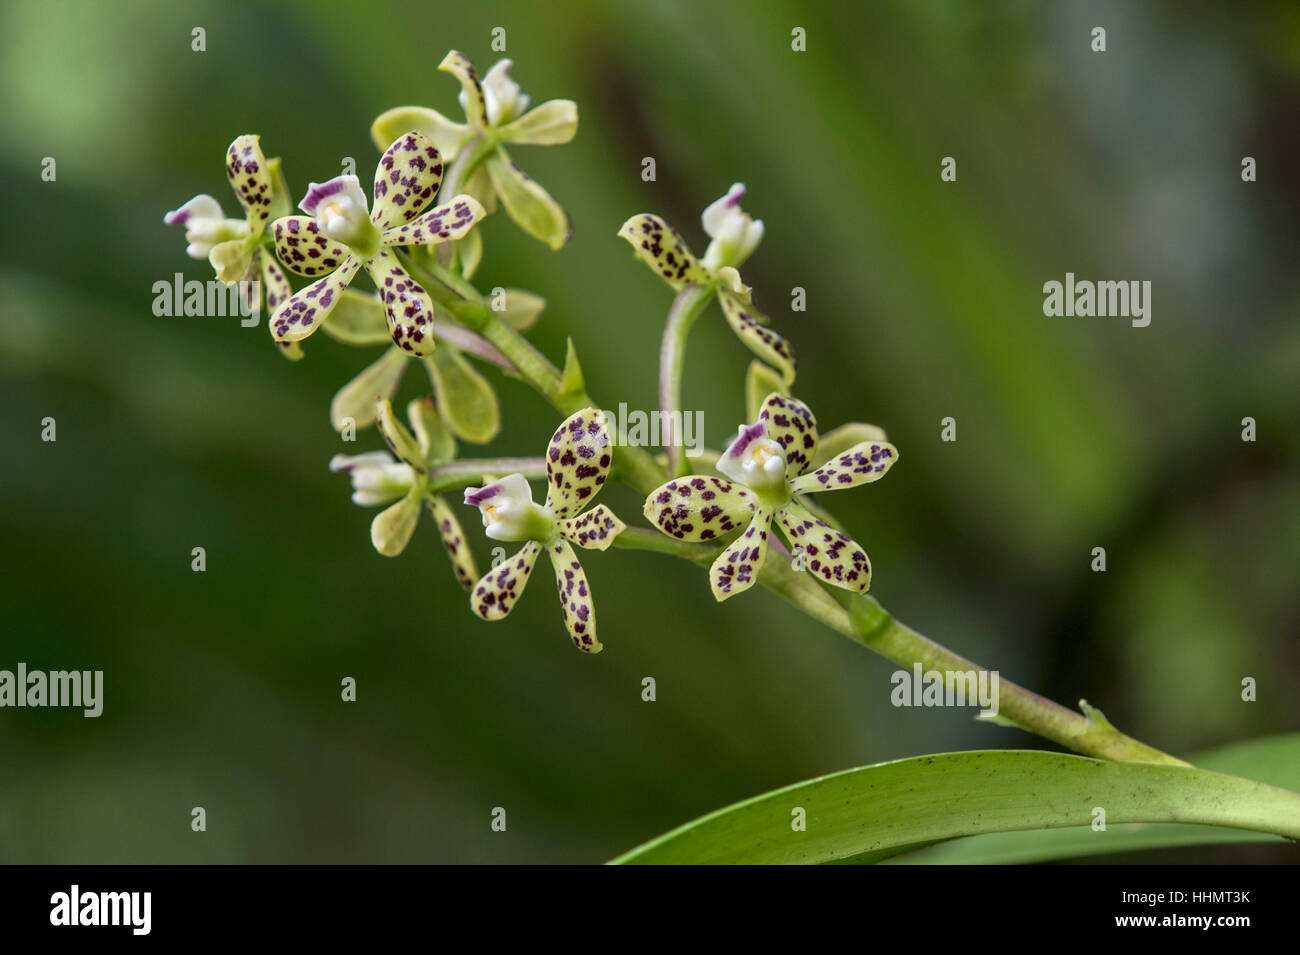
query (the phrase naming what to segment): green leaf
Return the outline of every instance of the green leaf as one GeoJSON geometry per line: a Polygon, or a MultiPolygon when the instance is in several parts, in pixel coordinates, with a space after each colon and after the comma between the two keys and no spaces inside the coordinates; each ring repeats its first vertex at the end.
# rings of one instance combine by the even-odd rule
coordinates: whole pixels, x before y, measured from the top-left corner
{"type": "Polygon", "coordinates": [[[1107,824],[1170,822],[1206,824],[1300,836],[1300,794],[1250,780],[1194,768],[1108,761],[1036,751],[998,750],[940,754],[906,759],[841,772],[765,794],[710,814],[667,833],[616,859],[615,863],[826,863],[871,854],[870,861],[947,839],[984,833],[1085,826],[1092,822],[1094,807],[1105,808],[1107,824]],[[806,831],[794,830],[795,809],[804,810],[806,831]]]}
{"type": "MultiPolygon", "coordinates": [[[[1282,842],[1282,837],[1221,827],[1168,823],[1138,823],[1108,827],[1107,833],[1094,833],[1089,826],[1048,831],[995,833],[954,840],[897,860],[903,864],[1017,864],[1165,847],[1248,842],[1282,842]]],[[[1189,757],[1198,768],[1245,777],[1300,792],[1300,732],[1238,743],[1189,757]]]]}
{"type": "Polygon", "coordinates": [[[455,346],[444,341],[425,361],[435,392],[438,408],[445,422],[456,436],[472,443],[487,443],[497,436],[500,429],[500,411],[497,396],[490,383],[475,369],[455,346]]]}

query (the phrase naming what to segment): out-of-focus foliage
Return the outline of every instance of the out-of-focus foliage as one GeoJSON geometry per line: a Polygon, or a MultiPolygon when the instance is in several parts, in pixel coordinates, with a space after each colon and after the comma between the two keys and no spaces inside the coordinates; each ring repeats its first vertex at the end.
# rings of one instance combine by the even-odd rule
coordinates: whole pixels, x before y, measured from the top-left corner
{"type": "MultiPolygon", "coordinates": [[[[573,335],[591,393],[605,406],[654,407],[656,351],[668,293],[614,234],[629,214],[653,209],[701,244],[698,211],[738,179],[768,232],[744,276],[801,358],[797,390],[827,427],[850,419],[880,423],[903,454],[888,480],[835,506],[874,561],[873,593],[901,618],[1013,679],[1069,703],[1086,694],[1123,730],[1176,754],[1297,726],[1298,398],[1296,147],[1300,22],[1293,5],[970,3],[399,3],[380,17],[363,5],[15,1],[0,7],[0,168],[7,225],[0,240],[0,401],[4,619],[0,667],[104,669],[106,705],[99,720],[64,710],[0,710],[0,861],[598,861],[728,802],[825,772],[923,752],[1045,744],[947,710],[892,709],[888,665],[760,592],[716,607],[699,569],[648,554],[607,553],[587,562],[607,650],[595,659],[573,652],[547,595],[530,594],[503,624],[474,620],[427,526],[398,560],[378,557],[329,457],[379,446],[370,432],[347,446],[328,425],[330,396],[377,352],[313,338],[297,365],[277,355],[264,325],[152,315],[153,282],[210,276],[160,218],[197,191],[227,199],[223,151],[237,133],[258,132],[295,189],[375,160],[368,124],[384,108],[418,102],[455,114],[455,83],[434,68],[451,46],[487,65],[492,27],[504,26],[515,76],[535,98],[572,97],[582,116],[573,145],[528,152],[527,167],[566,206],[575,236],[554,254],[498,215],[487,223],[479,287],[529,287],[550,302],[532,338],[557,361],[573,335]],[[1153,282],[1153,323],[1043,317],[1041,286],[1066,274],[1153,282]],[[1089,29],[1108,27],[1108,53],[1089,52],[1089,29]],[[941,157],[957,157],[958,182],[940,182],[941,157]],[[208,832],[190,832],[191,807],[207,808],[208,832]],[[1240,182],[1244,155],[1257,158],[1259,182],[1240,182]],[[943,417],[958,419],[958,442],[938,440],[943,417]],[[1258,702],[1240,702],[1242,678],[1259,680],[1258,702]],[[39,441],[43,417],[57,418],[58,442],[39,441]],[[207,572],[190,572],[192,547],[207,548],[207,572]],[[790,51],[792,27],[807,29],[808,52],[790,51]],[[1258,442],[1240,441],[1242,417],[1257,419],[1258,442]],[[793,287],[807,289],[807,312],[788,310],[793,287]],[[357,679],[357,703],[339,701],[345,676],[357,679]],[[1088,569],[1095,546],[1107,548],[1107,572],[1088,569]],[[508,832],[489,829],[495,806],[508,810],[508,832]],[[57,182],[40,180],[42,158],[57,160],[57,182]],[[191,29],[202,26],[208,52],[191,52],[191,29]],[[644,677],[657,680],[657,702],[641,701],[644,677]],[[657,181],[640,179],[645,156],[656,158],[657,181]]],[[[685,395],[717,447],[743,417],[746,352],[716,314],[693,332],[685,395]]],[[[559,420],[516,381],[498,380],[505,426],[488,453],[530,453],[559,420]]],[[[640,499],[612,488],[602,500],[634,519],[640,499]]],[[[425,384],[409,374],[400,401],[425,384]]]]}

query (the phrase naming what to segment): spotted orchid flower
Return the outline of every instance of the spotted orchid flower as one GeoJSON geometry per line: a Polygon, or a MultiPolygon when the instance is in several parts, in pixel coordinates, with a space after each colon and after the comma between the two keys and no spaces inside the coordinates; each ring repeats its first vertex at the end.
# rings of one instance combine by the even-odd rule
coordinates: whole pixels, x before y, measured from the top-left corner
{"type": "Polygon", "coordinates": [[[318,279],[285,301],[272,315],[271,330],[277,341],[299,341],[311,335],[333,310],[357,272],[364,267],[374,282],[385,307],[391,339],[406,352],[424,355],[433,351],[433,305],[426,291],[404,270],[390,248],[416,244],[430,245],[464,237],[486,213],[476,199],[461,194],[420,215],[436,193],[444,169],[438,150],[420,132],[408,132],[392,143],[379,161],[374,180],[372,209],[355,175],[345,175],[311,186],[299,206],[308,216],[286,216],[273,222],[276,251],[285,266],[298,274],[318,279]]]}
{"type": "Polygon", "coordinates": [[[584,510],[607,479],[611,464],[611,438],[604,413],[589,407],[570,416],[555,432],[547,451],[548,494],[544,505],[535,504],[526,478],[515,473],[481,487],[465,490],[465,503],[481,510],[486,535],[497,541],[526,541],[523,548],[482,577],[471,590],[471,607],[478,616],[488,621],[505,618],[521,595],[542,549],[547,551],[554,569],[564,622],[575,646],[586,652],[598,652],[603,648],[597,637],[595,612],[586,576],[570,544],[605,551],[625,526],[605,504],[584,510]]]}
{"type": "Polygon", "coordinates": [[[431,398],[412,400],[407,409],[410,430],[397,419],[387,398],[376,402],[379,427],[391,452],[377,451],[354,455],[337,455],[330,461],[330,470],[349,474],[353,489],[352,501],[361,506],[391,505],[377,515],[371,525],[372,544],[384,556],[398,556],[409,543],[419,519],[422,502],[434,518],[459,584],[468,590],[479,574],[460,524],[447,501],[433,489],[429,476],[430,468],[451,461],[456,455],[456,443],[441,419],[431,398]]]}
{"type": "Polygon", "coordinates": [[[647,517],[662,533],[679,540],[702,542],[717,541],[744,525],[745,530],[721,552],[710,567],[710,583],[715,598],[720,601],[752,587],[765,560],[771,526],[775,521],[806,568],[829,584],[861,594],[869,588],[871,571],[867,555],[855,541],[809,512],[799,495],[877,481],[898,458],[894,445],[873,438],[848,447],[813,470],[808,470],[818,451],[818,429],[812,412],[799,400],[772,393],[764,402],[756,423],[743,427],[716,465],[725,478],[701,476],[679,478],[662,485],[648,496],[643,509],[647,517]]]}
{"type": "Polygon", "coordinates": [[[526,232],[556,250],[566,243],[571,232],[566,213],[548,192],[516,166],[505,149],[505,145],[552,145],[568,143],[576,133],[578,122],[576,103],[566,99],[549,100],[528,111],[530,99],[509,76],[511,60],[499,60],[480,81],[476,70],[463,54],[451,50],[438,68],[457,77],[462,87],[459,99],[466,116],[466,123],[456,123],[431,108],[410,106],[391,109],[379,116],[372,125],[372,137],[381,150],[407,129],[418,129],[436,144],[448,163],[471,149],[477,166],[465,184],[465,191],[481,200],[489,213],[494,212],[498,198],[509,216],[526,232]]]}
{"type": "Polygon", "coordinates": [[[627,220],[618,233],[633,246],[636,256],[644,261],[677,291],[690,286],[709,287],[715,291],[726,319],[739,339],[760,358],[779,372],[786,386],[794,380],[796,363],[791,346],[784,338],[769,328],[769,319],[752,307],[750,288],[741,281],[738,269],[756,249],[764,234],[763,221],[752,219],[740,206],[745,190],[744,184],[736,183],[720,198],[708,206],[702,215],[702,225],[710,241],[702,260],[695,257],[680,234],[660,216],[646,213],[636,215],[627,220]]]}
{"type": "MultiPolygon", "coordinates": [[[[164,217],[165,224],[184,226],[189,257],[209,260],[219,280],[229,285],[242,282],[248,309],[261,307],[261,289],[265,290],[266,308],[271,314],[292,295],[292,287],[263,239],[268,220],[289,211],[289,197],[280,168],[280,159],[265,160],[257,135],[242,135],[234,140],[226,152],[226,174],[245,212],[244,220],[227,218],[217,200],[206,194],[196,196],[164,217]]],[[[301,358],[301,347],[283,341],[280,348],[290,358],[301,358]]]]}

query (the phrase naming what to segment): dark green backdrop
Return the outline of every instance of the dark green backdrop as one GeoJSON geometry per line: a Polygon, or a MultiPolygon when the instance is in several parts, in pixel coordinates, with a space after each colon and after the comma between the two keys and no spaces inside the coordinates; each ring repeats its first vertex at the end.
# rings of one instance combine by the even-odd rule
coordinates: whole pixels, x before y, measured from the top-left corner
{"type": "MultiPolygon", "coordinates": [[[[373,553],[364,512],[325,463],[345,447],[327,424],[328,398],[370,356],[317,337],[297,366],[275,354],[266,331],[225,320],[154,318],[151,285],[176,273],[208,279],[161,215],[198,191],[234,208],[221,163],[233,136],[256,131],[297,194],[353,156],[363,174],[375,159],[368,122],[386,107],[420,102],[456,116],[454,80],[434,68],[452,46],[487,68],[491,27],[505,26],[515,76],[534,99],[575,98],[582,126],[571,147],[516,150],[516,159],[566,205],[576,231],[555,254],[495,216],[479,284],[531,287],[551,302],[533,337],[554,358],[573,334],[593,393],[605,407],[654,405],[656,347],[670,293],[614,234],[630,213],[660,211],[702,252],[698,212],[738,179],[768,236],[743,273],[801,356],[800,393],[827,427],[854,418],[884,425],[903,456],[886,480],[833,501],[876,565],[873,593],[904,620],[1014,679],[1070,704],[1084,695],[1126,731],[1174,753],[1297,727],[1297,526],[1297,186],[1300,18],[1293,3],[388,3],[72,3],[19,0],[0,9],[0,89],[3,105],[0,358],[2,667],[104,669],[106,712],[96,721],[65,710],[0,710],[0,862],[600,861],[693,816],[768,788],[849,766],[944,749],[1046,744],[954,711],[892,709],[888,665],[758,591],[718,607],[698,570],[654,555],[598,554],[587,560],[607,652],[589,659],[567,644],[549,586],[536,585],[507,622],[489,626],[471,617],[427,523],[398,560],[373,553]],[[1043,317],[1041,285],[1065,275],[1153,281],[1153,323],[1043,317]],[[957,417],[958,443],[939,442],[942,417],[957,417]],[[941,157],[957,157],[958,182],[940,183],[941,157]],[[1108,52],[1089,51],[1092,26],[1108,28],[1108,52]],[[788,311],[791,287],[807,288],[807,313],[788,311]],[[342,677],[357,678],[359,702],[339,702],[342,677]],[[208,832],[190,832],[190,807],[206,807],[208,832]],[[1259,702],[1239,701],[1244,676],[1259,680],[1259,702]],[[489,831],[492,807],[508,809],[508,832],[489,831]],[[190,572],[191,547],[207,548],[207,573],[190,572]],[[1107,547],[1109,571],[1088,570],[1094,546],[1107,547]],[[640,701],[642,677],[657,678],[658,702],[640,701]],[[1240,181],[1245,155],[1257,158],[1259,182],[1240,181]],[[1258,442],[1240,441],[1242,417],[1257,419],[1258,442]],[[43,417],[57,418],[57,443],[39,440],[43,417]],[[190,51],[192,27],[207,29],[207,53],[190,51]],[[807,53],[790,51],[792,27],[807,29],[807,53]],[[658,181],[640,180],[642,157],[657,159],[658,181]],[[45,156],[57,159],[57,182],[40,181],[45,156]]],[[[742,418],[746,353],[714,311],[692,337],[685,404],[704,410],[710,444],[720,444],[742,418]]],[[[506,424],[493,452],[537,454],[557,420],[518,382],[501,383],[506,424]]],[[[1246,848],[1181,858],[1283,858],[1246,848]]],[[[606,502],[636,516],[637,498],[611,492],[606,502]]]]}

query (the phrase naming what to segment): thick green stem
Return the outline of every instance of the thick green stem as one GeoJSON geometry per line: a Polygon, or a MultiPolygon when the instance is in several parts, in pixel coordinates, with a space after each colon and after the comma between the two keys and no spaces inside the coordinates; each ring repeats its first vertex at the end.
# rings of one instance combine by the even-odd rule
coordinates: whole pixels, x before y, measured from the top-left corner
{"type": "Polygon", "coordinates": [[[681,421],[681,391],[687,339],[692,326],[714,295],[714,287],[688,285],[677,294],[667,316],[661,343],[659,374],[659,403],[663,433],[663,442],[669,458],[669,468],[675,476],[682,476],[690,471],[685,455],[685,449],[673,429],[673,423],[681,421]]]}
{"type": "Polygon", "coordinates": [[[498,458],[463,459],[430,468],[428,475],[431,489],[438,491],[467,486],[477,483],[486,475],[499,476],[512,473],[520,473],[530,479],[545,479],[547,471],[545,458],[539,457],[500,457],[498,458]]]}

